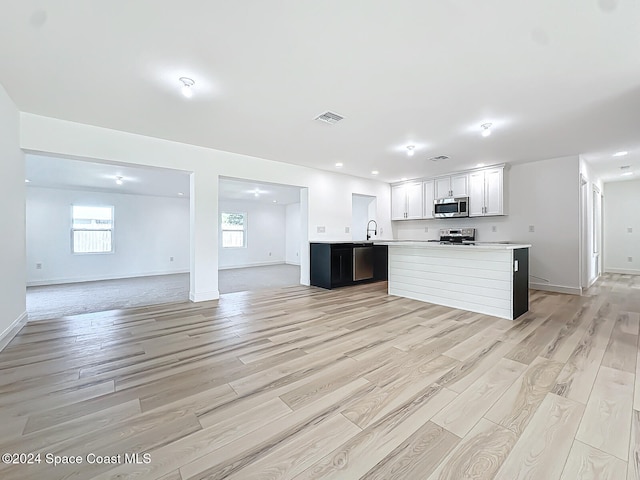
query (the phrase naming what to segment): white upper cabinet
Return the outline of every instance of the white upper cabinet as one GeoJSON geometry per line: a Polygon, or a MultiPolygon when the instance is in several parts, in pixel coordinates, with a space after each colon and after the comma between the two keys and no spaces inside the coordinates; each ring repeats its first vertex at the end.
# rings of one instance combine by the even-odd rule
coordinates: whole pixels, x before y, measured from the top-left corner
{"type": "Polygon", "coordinates": [[[419,219],[423,217],[423,186],[422,182],[413,183],[407,184],[407,190],[406,188],[407,196],[407,219],[419,219]]]}
{"type": "Polygon", "coordinates": [[[423,218],[423,187],[422,182],[413,182],[404,184],[392,186],[391,191],[392,213],[392,220],[396,220],[419,219],[423,218]]]}
{"type": "Polygon", "coordinates": [[[484,171],[477,171],[471,173],[469,176],[469,216],[484,216],[484,189],[484,171]]]}
{"type": "Polygon", "coordinates": [[[392,220],[400,220],[405,219],[406,211],[406,187],[403,183],[403,185],[398,185],[392,186],[391,191],[391,207],[392,215],[391,213],[392,220]]]}
{"type": "Polygon", "coordinates": [[[443,177],[435,178],[435,198],[442,198],[462,196],[468,196],[468,174],[459,174],[443,177]]]}
{"type": "Polygon", "coordinates": [[[470,216],[482,216],[503,215],[503,193],[504,189],[503,182],[503,166],[499,167],[494,167],[476,171],[470,173],[469,178],[469,212],[470,216]]]}
{"type": "Polygon", "coordinates": [[[434,218],[433,214],[434,206],[435,180],[427,180],[423,182],[423,195],[424,203],[423,214],[423,218],[429,219],[434,218]]]}
{"type": "Polygon", "coordinates": [[[435,179],[435,198],[445,198],[450,196],[451,186],[450,177],[443,177],[435,179]]]}

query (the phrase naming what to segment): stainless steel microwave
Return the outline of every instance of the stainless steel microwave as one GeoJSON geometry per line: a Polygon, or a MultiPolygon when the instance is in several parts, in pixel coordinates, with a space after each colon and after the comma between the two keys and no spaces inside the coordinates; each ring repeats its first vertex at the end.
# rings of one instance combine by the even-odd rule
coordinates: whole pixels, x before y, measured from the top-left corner
{"type": "Polygon", "coordinates": [[[469,201],[469,197],[463,197],[442,198],[434,200],[434,217],[439,218],[466,217],[470,216],[468,207],[469,201]]]}

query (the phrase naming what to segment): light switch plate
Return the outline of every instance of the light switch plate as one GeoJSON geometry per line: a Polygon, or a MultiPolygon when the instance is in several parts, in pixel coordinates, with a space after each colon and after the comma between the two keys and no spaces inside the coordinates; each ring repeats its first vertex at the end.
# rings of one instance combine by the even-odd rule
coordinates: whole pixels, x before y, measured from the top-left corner
{"type": "Polygon", "coordinates": [[[529,225],[529,232],[533,233],[534,231],[535,233],[535,229],[534,225],[529,225]]]}
{"type": "Polygon", "coordinates": [[[632,227],[628,227],[627,229],[627,233],[633,233],[633,229],[632,227]]]}
{"type": "Polygon", "coordinates": [[[317,233],[325,233],[325,226],[317,226],[317,233]]]}
{"type": "Polygon", "coordinates": [[[491,227],[491,231],[495,233],[496,231],[497,233],[497,225],[496,227],[495,225],[491,227]]]}
{"type": "Polygon", "coordinates": [[[348,227],[345,227],[345,233],[350,233],[350,227],[346,226],[348,227]]]}

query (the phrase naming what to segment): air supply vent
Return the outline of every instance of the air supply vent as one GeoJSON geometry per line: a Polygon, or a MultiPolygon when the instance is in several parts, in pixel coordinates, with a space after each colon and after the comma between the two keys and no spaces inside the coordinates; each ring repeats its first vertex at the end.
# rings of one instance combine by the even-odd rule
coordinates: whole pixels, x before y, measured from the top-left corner
{"type": "Polygon", "coordinates": [[[438,155],[440,156],[431,157],[429,160],[436,162],[444,160],[449,160],[447,159],[451,158],[445,155],[438,155]]]}
{"type": "Polygon", "coordinates": [[[328,111],[325,112],[315,117],[315,120],[321,121],[330,124],[335,124],[344,119],[344,117],[336,113],[328,111]]]}

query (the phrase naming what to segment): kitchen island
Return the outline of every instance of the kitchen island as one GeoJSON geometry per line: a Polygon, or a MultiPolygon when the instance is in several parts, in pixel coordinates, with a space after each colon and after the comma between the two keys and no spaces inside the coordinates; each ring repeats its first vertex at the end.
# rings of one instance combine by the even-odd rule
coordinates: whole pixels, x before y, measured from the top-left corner
{"type": "Polygon", "coordinates": [[[455,245],[416,241],[375,242],[375,244],[388,246],[388,294],[394,295],[513,320],[528,311],[528,288],[529,278],[528,269],[529,249],[531,245],[525,244],[484,244],[480,243],[455,245]]]}

